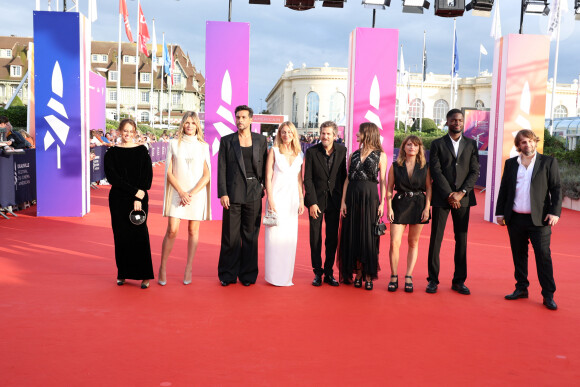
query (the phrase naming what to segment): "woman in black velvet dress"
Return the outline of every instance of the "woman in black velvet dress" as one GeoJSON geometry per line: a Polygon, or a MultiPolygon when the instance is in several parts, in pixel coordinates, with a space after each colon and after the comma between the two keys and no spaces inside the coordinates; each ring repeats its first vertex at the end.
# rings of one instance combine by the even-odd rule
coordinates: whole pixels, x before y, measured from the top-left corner
{"type": "Polygon", "coordinates": [[[345,180],[341,205],[342,227],[339,254],[339,263],[340,279],[345,283],[351,283],[353,274],[357,274],[354,281],[354,287],[362,287],[362,279],[365,279],[365,289],[373,290],[373,280],[377,278],[379,267],[378,259],[379,249],[379,236],[374,235],[374,229],[377,219],[383,215],[386,192],[386,181],[387,157],[382,148],[378,127],[374,123],[366,122],[361,124],[357,136],[360,147],[351,155],[347,179],[345,180]],[[380,197],[377,187],[380,182],[380,197]]]}
{"type": "Polygon", "coordinates": [[[134,142],[137,127],[133,120],[125,119],[119,124],[119,131],[122,140],[120,144],[109,149],[105,156],[104,163],[106,177],[111,186],[109,197],[109,206],[114,237],[116,265],[118,269],[117,284],[123,285],[126,279],[142,280],[141,288],[145,289],[149,287],[149,280],[154,278],[148,229],[146,221],[140,225],[135,225],[130,221],[129,216],[132,210],[138,211],[142,210],[148,215],[148,196],[146,191],[150,189],[152,182],[152,164],[147,148],[134,142]]]}

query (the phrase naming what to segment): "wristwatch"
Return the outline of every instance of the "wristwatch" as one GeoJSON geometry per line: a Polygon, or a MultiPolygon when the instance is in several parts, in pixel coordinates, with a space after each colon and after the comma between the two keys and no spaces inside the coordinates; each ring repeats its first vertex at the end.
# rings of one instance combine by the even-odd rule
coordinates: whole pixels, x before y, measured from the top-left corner
{"type": "Polygon", "coordinates": [[[468,192],[464,189],[463,188],[461,192],[463,192],[465,194],[468,192]]]}

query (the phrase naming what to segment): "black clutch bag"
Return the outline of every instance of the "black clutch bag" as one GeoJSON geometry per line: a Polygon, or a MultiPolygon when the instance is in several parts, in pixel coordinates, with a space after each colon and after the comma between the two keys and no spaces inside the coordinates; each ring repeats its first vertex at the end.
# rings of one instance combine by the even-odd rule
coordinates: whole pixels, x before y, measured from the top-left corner
{"type": "Polygon", "coordinates": [[[377,218],[377,220],[374,229],[374,235],[377,236],[384,236],[387,230],[387,226],[382,220],[382,218],[377,218]]]}
{"type": "Polygon", "coordinates": [[[147,216],[145,212],[143,210],[139,211],[132,210],[130,213],[129,218],[132,224],[137,225],[137,226],[143,224],[145,221],[147,216]]]}

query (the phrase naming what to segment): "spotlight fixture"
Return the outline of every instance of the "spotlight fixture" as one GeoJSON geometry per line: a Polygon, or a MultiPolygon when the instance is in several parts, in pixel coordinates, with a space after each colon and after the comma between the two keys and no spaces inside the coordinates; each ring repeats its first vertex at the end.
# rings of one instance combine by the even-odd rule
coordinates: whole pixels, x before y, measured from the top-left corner
{"type": "Polygon", "coordinates": [[[430,5],[429,1],[423,0],[403,0],[403,7],[402,11],[405,13],[414,13],[423,14],[423,9],[429,9],[430,5]]]}
{"type": "Polygon", "coordinates": [[[390,7],[391,0],[362,0],[362,4],[365,8],[380,9],[386,9],[386,7],[390,7]]]}
{"type": "Polygon", "coordinates": [[[315,7],[314,2],[315,4],[315,0],[285,0],[285,6],[291,9],[298,11],[302,11],[312,9],[315,7]]]}
{"type": "Polygon", "coordinates": [[[345,0],[324,0],[322,6],[324,7],[343,8],[344,4],[347,1],[345,0]]]}
{"type": "Polygon", "coordinates": [[[467,3],[465,10],[468,11],[472,10],[472,14],[475,16],[479,16],[490,17],[491,13],[494,1],[495,0],[472,0],[468,5],[467,3]]]}
{"type": "Polygon", "coordinates": [[[249,0],[249,4],[256,4],[269,5],[271,4],[270,0],[249,0]]]}
{"type": "Polygon", "coordinates": [[[548,2],[545,0],[522,0],[523,13],[537,14],[541,14],[545,16],[549,14],[550,10],[548,6],[548,2]]]}
{"type": "Polygon", "coordinates": [[[436,16],[445,17],[452,17],[463,16],[465,9],[465,0],[436,0],[434,6],[434,12],[436,16]]]}
{"type": "Polygon", "coordinates": [[[575,6],[574,4],[575,12],[574,10],[576,20],[580,20],[580,0],[575,0],[575,6]]]}

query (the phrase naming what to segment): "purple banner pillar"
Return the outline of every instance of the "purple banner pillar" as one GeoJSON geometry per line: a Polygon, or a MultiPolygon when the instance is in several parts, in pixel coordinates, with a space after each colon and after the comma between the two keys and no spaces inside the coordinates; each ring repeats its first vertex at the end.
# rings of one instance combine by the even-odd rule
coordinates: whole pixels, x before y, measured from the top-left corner
{"type": "Polygon", "coordinates": [[[398,30],[392,29],[368,28],[357,28],[351,33],[350,42],[349,65],[349,86],[347,120],[347,126],[345,132],[345,142],[350,154],[359,147],[356,137],[360,124],[364,122],[373,122],[379,127],[383,148],[388,158],[388,165],[392,163],[394,136],[394,120],[396,100],[396,87],[398,44],[398,30]]]}
{"type": "Polygon", "coordinates": [[[223,212],[217,194],[217,161],[220,142],[220,138],[236,131],[234,110],[239,105],[247,105],[248,101],[249,55],[249,39],[250,25],[246,23],[218,22],[206,22],[206,61],[205,65],[206,73],[205,96],[205,139],[210,146],[211,164],[211,183],[212,219],[221,220],[223,212]]]}
{"type": "Polygon", "coordinates": [[[106,89],[106,78],[91,71],[89,73],[89,96],[90,106],[90,130],[95,129],[96,130],[101,129],[105,133],[107,132],[106,127],[106,95],[105,97],[106,89]]]}
{"type": "Polygon", "coordinates": [[[86,119],[87,111],[88,60],[87,35],[85,28],[86,20],[80,13],[48,12],[34,12],[34,33],[35,51],[34,62],[36,139],[38,216],[83,216],[88,210],[88,171],[89,165],[88,156],[86,119]]]}

